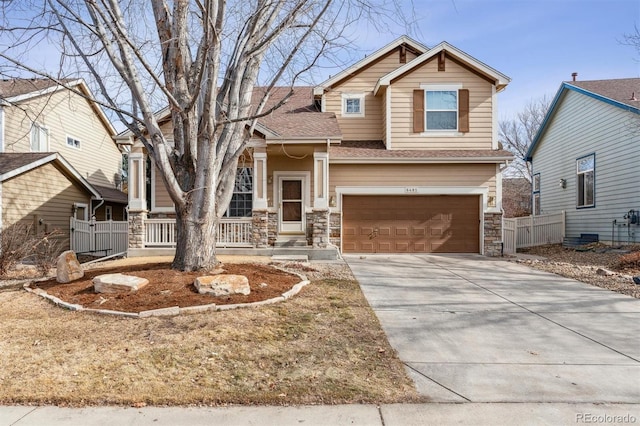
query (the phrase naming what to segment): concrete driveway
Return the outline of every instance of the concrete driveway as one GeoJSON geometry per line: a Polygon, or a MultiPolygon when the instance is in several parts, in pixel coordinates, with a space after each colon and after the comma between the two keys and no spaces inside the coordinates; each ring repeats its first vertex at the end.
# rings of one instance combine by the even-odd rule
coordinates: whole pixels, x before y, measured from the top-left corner
{"type": "Polygon", "coordinates": [[[640,300],[516,264],[475,255],[344,255],[360,284],[366,297],[376,313],[392,345],[397,351],[419,391],[436,402],[589,402],[640,403],[640,300]]]}

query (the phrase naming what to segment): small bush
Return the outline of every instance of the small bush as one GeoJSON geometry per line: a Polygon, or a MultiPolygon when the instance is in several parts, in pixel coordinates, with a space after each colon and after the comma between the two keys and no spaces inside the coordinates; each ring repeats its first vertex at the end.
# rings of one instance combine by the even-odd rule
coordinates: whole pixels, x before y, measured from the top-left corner
{"type": "Polygon", "coordinates": [[[42,276],[46,276],[51,268],[55,266],[58,257],[62,250],[63,243],[62,239],[63,235],[59,230],[55,230],[40,237],[35,237],[34,240],[33,253],[30,258],[38,269],[42,276]]]}
{"type": "Polygon", "coordinates": [[[636,251],[625,255],[620,256],[620,257],[615,265],[615,269],[621,270],[630,269],[636,269],[640,268],[640,251],[636,251]]]}
{"type": "Polygon", "coordinates": [[[21,223],[17,223],[3,228],[0,232],[0,275],[4,276],[12,268],[28,256],[32,254],[33,246],[33,239],[32,226],[21,223]]]}

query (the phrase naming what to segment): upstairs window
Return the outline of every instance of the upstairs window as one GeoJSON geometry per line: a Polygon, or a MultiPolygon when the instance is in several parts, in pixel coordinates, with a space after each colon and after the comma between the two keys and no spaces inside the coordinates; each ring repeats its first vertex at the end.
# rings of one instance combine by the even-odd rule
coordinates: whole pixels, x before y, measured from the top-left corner
{"type": "Polygon", "coordinates": [[[540,200],[540,173],[538,173],[533,175],[532,190],[533,195],[532,200],[533,207],[532,209],[533,215],[541,215],[540,200]]]}
{"type": "Polygon", "coordinates": [[[364,117],[365,111],[364,94],[342,94],[342,117],[364,117]]]}
{"type": "Polygon", "coordinates": [[[595,154],[590,154],[590,155],[577,159],[577,208],[591,207],[595,207],[595,154]]]}
{"type": "Polygon", "coordinates": [[[457,130],[458,125],[457,121],[458,111],[458,100],[457,91],[433,91],[427,90],[425,98],[426,100],[425,108],[426,112],[426,130],[457,130]]]}
{"type": "Polygon", "coordinates": [[[32,152],[48,152],[49,148],[49,140],[48,129],[36,123],[32,124],[30,139],[30,147],[32,152]]]}
{"type": "Polygon", "coordinates": [[[413,133],[423,133],[427,136],[431,134],[452,134],[469,132],[469,89],[462,89],[462,84],[448,84],[444,85],[428,84],[421,84],[419,89],[413,90],[413,133]]]}
{"type": "Polygon", "coordinates": [[[78,149],[80,148],[80,141],[77,139],[70,136],[67,136],[67,146],[78,149]]]}
{"type": "Polygon", "coordinates": [[[252,217],[252,197],[253,183],[252,168],[245,168],[238,168],[235,181],[234,192],[228,209],[224,217],[252,217]]]}

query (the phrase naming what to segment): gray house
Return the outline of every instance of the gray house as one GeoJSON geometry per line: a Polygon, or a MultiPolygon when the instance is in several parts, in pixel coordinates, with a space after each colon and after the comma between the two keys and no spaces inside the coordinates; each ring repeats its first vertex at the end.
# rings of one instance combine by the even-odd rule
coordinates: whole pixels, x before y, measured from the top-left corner
{"type": "Polygon", "coordinates": [[[526,156],[533,166],[532,207],[534,215],[566,211],[566,236],[576,238],[583,236],[587,238],[596,236],[601,241],[612,241],[617,243],[640,242],[640,100],[640,78],[565,82],[561,85],[541,126],[526,156]]]}

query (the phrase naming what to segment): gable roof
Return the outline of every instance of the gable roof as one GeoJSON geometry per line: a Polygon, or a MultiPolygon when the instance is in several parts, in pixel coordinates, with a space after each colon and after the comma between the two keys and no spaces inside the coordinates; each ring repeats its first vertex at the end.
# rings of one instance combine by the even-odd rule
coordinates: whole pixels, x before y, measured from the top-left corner
{"type": "Polygon", "coordinates": [[[69,175],[74,180],[87,190],[91,195],[97,199],[103,198],[97,190],[58,153],[0,153],[0,182],[7,180],[49,163],[54,163],[69,175]]]}
{"type": "Polygon", "coordinates": [[[116,135],[116,131],[100,106],[93,100],[95,98],[83,79],[60,79],[59,83],[48,79],[5,79],[0,81],[0,105],[8,105],[20,103],[35,98],[63,90],[70,90],[67,88],[73,88],[82,93],[93,109],[107,130],[112,137],[116,135]]]}
{"type": "Polygon", "coordinates": [[[532,160],[532,156],[547,128],[551,119],[558,109],[560,102],[568,91],[573,91],[629,112],[640,114],[640,101],[632,99],[636,97],[640,100],[640,78],[627,78],[621,79],[563,82],[557,92],[542,123],[531,144],[524,158],[527,162],[532,160]]]}
{"type": "Polygon", "coordinates": [[[313,90],[314,95],[322,95],[325,88],[329,87],[352,74],[402,45],[405,44],[409,46],[421,54],[428,51],[428,47],[405,35],[400,37],[347,68],[318,85],[313,90]]]}
{"type": "Polygon", "coordinates": [[[494,82],[497,91],[501,91],[508,85],[511,80],[509,77],[446,42],[444,41],[411,61],[388,74],[380,78],[374,89],[374,96],[378,93],[380,87],[389,86],[393,80],[399,77],[424,63],[439,54],[440,52],[445,51],[454,57],[468,65],[474,70],[494,82]]]}

